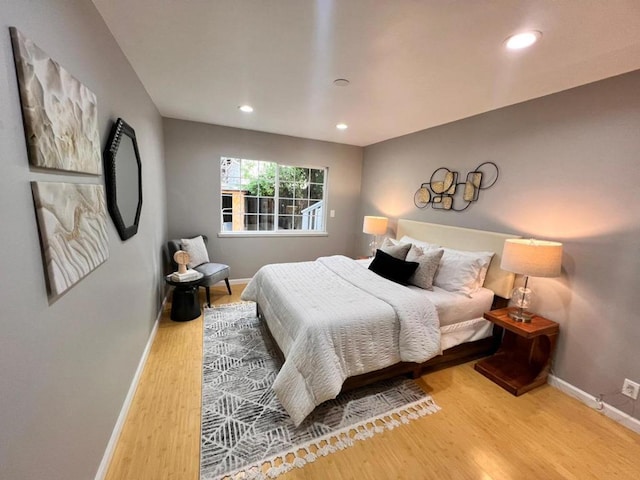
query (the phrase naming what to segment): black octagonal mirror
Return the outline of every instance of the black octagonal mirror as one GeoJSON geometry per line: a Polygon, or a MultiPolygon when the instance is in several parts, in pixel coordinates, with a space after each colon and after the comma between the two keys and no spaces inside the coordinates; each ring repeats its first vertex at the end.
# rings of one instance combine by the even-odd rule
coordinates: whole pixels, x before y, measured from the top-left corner
{"type": "Polygon", "coordinates": [[[142,204],[142,194],[141,163],[134,129],[119,117],[112,127],[104,153],[105,183],[108,209],[111,217],[122,240],[126,240],[137,233],[142,204]]]}

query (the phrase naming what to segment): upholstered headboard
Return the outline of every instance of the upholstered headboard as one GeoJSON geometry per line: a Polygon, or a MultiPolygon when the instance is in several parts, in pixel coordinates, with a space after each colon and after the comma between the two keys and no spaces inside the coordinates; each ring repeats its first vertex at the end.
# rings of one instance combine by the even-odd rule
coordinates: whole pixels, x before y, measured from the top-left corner
{"type": "Polygon", "coordinates": [[[434,224],[403,219],[399,219],[398,222],[396,238],[399,239],[406,235],[416,239],[455,249],[473,251],[494,251],[495,255],[492,260],[485,280],[484,287],[490,289],[497,295],[504,298],[509,298],[513,287],[515,275],[500,268],[501,258],[505,239],[521,237],[516,235],[434,224]]]}

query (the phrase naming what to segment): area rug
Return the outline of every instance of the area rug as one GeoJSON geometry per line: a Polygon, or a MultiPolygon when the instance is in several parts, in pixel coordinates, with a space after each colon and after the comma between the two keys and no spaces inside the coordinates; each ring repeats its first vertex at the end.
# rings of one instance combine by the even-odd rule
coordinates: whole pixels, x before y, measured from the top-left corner
{"type": "Polygon", "coordinates": [[[271,387],[281,365],[271,340],[262,323],[256,316],[256,307],[254,302],[242,302],[205,309],[200,480],[228,479],[262,479],[273,478],[296,467],[301,467],[317,458],[345,448],[358,441],[439,410],[435,402],[412,381],[404,378],[385,381],[345,393],[317,407],[297,429],[272,391],[271,387]]]}

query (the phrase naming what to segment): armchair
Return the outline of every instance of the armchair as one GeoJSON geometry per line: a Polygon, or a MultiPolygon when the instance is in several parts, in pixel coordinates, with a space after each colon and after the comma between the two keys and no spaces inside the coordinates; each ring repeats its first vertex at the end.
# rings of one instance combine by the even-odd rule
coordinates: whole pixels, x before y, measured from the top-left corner
{"type": "MultiPolygon", "coordinates": [[[[203,274],[202,278],[198,283],[198,287],[204,287],[206,292],[206,303],[210,308],[210,287],[224,280],[229,294],[231,295],[232,291],[228,280],[230,272],[229,266],[225,264],[210,262],[206,262],[193,267],[193,269],[203,274]]],[[[182,248],[181,239],[170,239],[167,244],[170,262],[173,268],[177,270],[178,266],[173,259],[174,253],[182,248]]],[[[206,236],[202,234],[205,244],[209,241],[206,236]]]]}

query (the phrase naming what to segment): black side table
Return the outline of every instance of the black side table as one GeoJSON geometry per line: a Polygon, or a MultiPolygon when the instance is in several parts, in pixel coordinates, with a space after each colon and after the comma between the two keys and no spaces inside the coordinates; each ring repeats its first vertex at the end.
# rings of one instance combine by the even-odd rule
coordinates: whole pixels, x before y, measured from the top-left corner
{"type": "Polygon", "coordinates": [[[172,280],[170,275],[165,277],[166,283],[174,287],[170,317],[172,320],[180,322],[193,320],[197,318],[201,315],[201,311],[198,296],[198,287],[202,277],[195,280],[181,282],[172,280]]]}

